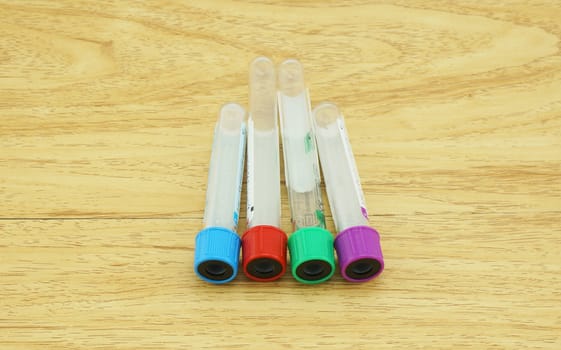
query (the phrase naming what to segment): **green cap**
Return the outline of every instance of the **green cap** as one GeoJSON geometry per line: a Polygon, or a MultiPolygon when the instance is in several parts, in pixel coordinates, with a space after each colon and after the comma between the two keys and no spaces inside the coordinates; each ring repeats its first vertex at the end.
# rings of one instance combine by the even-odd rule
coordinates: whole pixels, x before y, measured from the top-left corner
{"type": "Polygon", "coordinates": [[[290,252],[291,270],[294,278],[300,282],[308,284],[315,284],[323,282],[331,278],[335,270],[335,263],[333,241],[334,243],[333,235],[328,231],[322,228],[316,227],[306,227],[298,230],[291,235],[288,241],[288,247],[290,252]]]}

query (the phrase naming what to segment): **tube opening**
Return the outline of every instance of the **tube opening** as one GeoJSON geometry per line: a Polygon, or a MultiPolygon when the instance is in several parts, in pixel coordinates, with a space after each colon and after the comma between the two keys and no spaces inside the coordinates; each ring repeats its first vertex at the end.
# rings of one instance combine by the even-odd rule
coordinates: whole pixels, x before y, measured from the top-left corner
{"type": "Polygon", "coordinates": [[[325,261],[321,260],[311,260],[301,263],[297,268],[296,273],[301,279],[309,281],[315,281],[320,280],[330,275],[332,271],[332,266],[325,261]]]}
{"type": "Polygon", "coordinates": [[[199,274],[210,280],[217,281],[221,281],[229,279],[233,275],[233,271],[232,267],[228,264],[224,262],[217,260],[208,260],[210,261],[205,261],[198,265],[198,270],[199,274]]]}
{"type": "Polygon", "coordinates": [[[278,261],[273,259],[267,258],[258,258],[251,261],[247,264],[246,270],[248,274],[259,279],[269,279],[279,275],[283,271],[282,266],[278,261]]]}
{"type": "Polygon", "coordinates": [[[346,275],[350,278],[357,280],[364,280],[369,278],[375,275],[379,272],[381,268],[381,264],[378,260],[369,258],[363,258],[355,261],[348,265],[345,271],[346,275]]]}

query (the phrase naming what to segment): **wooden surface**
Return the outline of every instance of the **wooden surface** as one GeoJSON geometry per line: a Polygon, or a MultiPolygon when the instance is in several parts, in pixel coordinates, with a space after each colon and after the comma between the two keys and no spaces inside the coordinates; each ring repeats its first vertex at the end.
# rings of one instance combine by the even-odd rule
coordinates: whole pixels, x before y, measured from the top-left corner
{"type": "MultiPolygon", "coordinates": [[[[557,1],[480,2],[398,1],[371,4],[367,1],[286,1],[282,2],[178,1],[127,2],[83,1],[0,1],[0,47],[0,349],[311,349],[320,346],[324,349],[561,349],[561,7],[557,1]],[[313,105],[326,99],[338,103],[345,115],[372,220],[381,233],[387,269],[372,283],[353,285],[336,275],[329,283],[310,287],[296,283],[289,274],[273,284],[252,283],[242,274],[230,285],[214,286],[198,281],[192,269],[194,236],[201,227],[213,127],[220,104],[233,100],[247,105],[247,71],[249,60],[262,53],[278,61],[293,56],[304,63],[313,105]]],[[[286,193],[283,187],[283,229],[290,231],[286,193]]]]}

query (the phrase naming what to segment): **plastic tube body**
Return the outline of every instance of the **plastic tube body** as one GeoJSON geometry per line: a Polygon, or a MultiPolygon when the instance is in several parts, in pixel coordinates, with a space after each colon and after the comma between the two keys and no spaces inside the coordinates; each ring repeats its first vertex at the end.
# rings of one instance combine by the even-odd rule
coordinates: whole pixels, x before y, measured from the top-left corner
{"type": "Polygon", "coordinates": [[[231,103],[222,106],[220,117],[215,127],[211,158],[208,177],[206,203],[204,215],[204,227],[223,227],[235,231],[237,227],[239,218],[239,208],[245,151],[246,129],[244,109],[239,105],[231,103]]]}
{"type": "Polygon", "coordinates": [[[297,69],[302,67],[295,60],[285,62],[286,68],[281,67],[279,99],[279,107],[281,118],[285,167],[285,176],[289,199],[292,220],[295,230],[306,227],[318,227],[325,228],[320,187],[319,165],[310,116],[310,105],[308,92],[303,83],[303,73],[297,69]]]}
{"type": "Polygon", "coordinates": [[[357,169],[345,126],[343,117],[335,105],[328,103],[323,103],[316,107],[313,112],[314,129],[329,201],[336,228],[339,233],[335,241],[339,263],[343,277],[349,281],[360,282],[369,280],[379,275],[384,267],[379,234],[376,230],[368,226],[368,215],[357,169]]]}
{"type": "Polygon", "coordinates": [[[323,104],[314,110],[314,120],[315,134],[322,165],[322,172],[326,186],[331,210],[336,228],[338,232],[350,227],[368,225],[368,218],[363,193],[354,158],[345,127],[343,118],[333,105],[323,104]]]}
{"type": "Polygon", "coordinates": [[[248,126],[248,148],[247,181],[248,204],[247,220],[248,227],[264,225],[280,226],[280,175],[279,152],[279,142],[277,120],[276,79],[273,62],[264,57],[259,57],[253,61],[250,67],[250,108],[248,126]]]}

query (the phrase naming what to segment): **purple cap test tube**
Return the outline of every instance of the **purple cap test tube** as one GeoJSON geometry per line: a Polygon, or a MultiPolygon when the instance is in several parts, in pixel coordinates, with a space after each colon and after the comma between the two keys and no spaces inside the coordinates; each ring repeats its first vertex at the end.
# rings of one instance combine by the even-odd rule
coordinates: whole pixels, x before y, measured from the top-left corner
{"type": "Polygon", "coordinates": [[[313,110],[313,118],[316,140],[328,197],[334,221],[338,234],[334,243],[342,276],[347,280],[353,282],[365,282],[378,276],[384,270],[384,262],[380,242],[380,235],[375,229],[368,226],[368,215],[358,173],[346,130],[343,117],[336,106],[330,103],[322,103],[313,110]]]}

